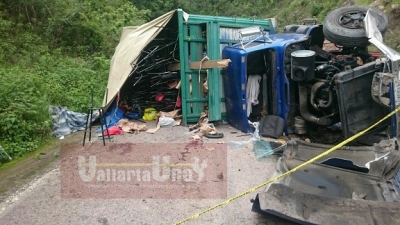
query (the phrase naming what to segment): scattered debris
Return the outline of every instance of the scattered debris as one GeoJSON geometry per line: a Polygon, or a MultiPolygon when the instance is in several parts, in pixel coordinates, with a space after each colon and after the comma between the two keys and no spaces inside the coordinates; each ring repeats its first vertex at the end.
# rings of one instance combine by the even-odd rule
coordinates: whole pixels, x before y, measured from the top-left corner
{"type": "Polygon", "coordinates": [[[166,112],[160,111],[157,115],[157,117],[156,128],[150,129],[145,132],[153,134],[157,132],[161,127],[162,126],[178,126],[181,124],[182,118],[181,120],[182,116],[180,115],[178,115],[179,109],[168,112],[166,112]],[[174,122],[171,121],[173,120],[174,122]]]}
{"type": "Polygon", "coordinates": [[[210,151],[214,151],[216,149],[213,147],[206,147],[206,150],[210,151]]]}
{"type": "Polygon", "coordinates": [[[122,129],[118,126],[113,126],[111,127],[110,127],[103,132],[103,134],[104,136],[109,135],[114,135],[123,134],[123,133],[122,129]]]}
{"type": "Polygon", "coordinates": [[[361,194],[356,194],[354,191],[352,194],[352,199],[357,200],[364,200],[366,196],[366,194],[365,193],[361,194]]]}
{"type": "Polygon", "coordinates": [[[196,124],[189,127],[189,131],[191,131],[195,133],[200,133],[198,134],[203,135],[208,138],[223,138],[224,136],[224,134],[218,132],[214,125],[209,123],[207,111],[206,111],[202,113],[201,113],[199,121],[196,124]]]}
{"type": "Polygon", "coordinates": [[[134,122],[132,122],[126,119],[122,119],[117,122],[117,126],[121,127],[122,130],[127,133],[132,133],[137,134],[141,131],[146,131],[147,129],[147,128],[146,124],[138,124],[134,122]]]}
{"type": "Polygon", "coordinates": [[[178,126],[181,124],[182,118],[181,120],[182,116],[180,115],[178,115],[179,110],[172,110],[174,111],[166,112],[161,111],[157,114],[158,118],[158,123],[160,123],[160,126],[167,126],[169,125],[174,126],[178,126]],[[165,123],[168,121],[170,121],[171,122],[166,124],[168,125],[163,125],[161,122],[161,120],[165,120],[162,122],[165,123]],[[172,122],[173,121],[175,122],[172,122]]]}
{"type": "Polygon", "coordinates": [[[219,133],[214,131],[206,133],[203,135],[208,138],[215,138],[213,139],[218,138],[223,138],[224,136],[224,134],[223,133],[219,133]]]}
{"type": "Polygon", "coordinates": [[[175,124],[175,120],[173,118],[169,117],[160,117],[159,120],[160,126],[174,126],[175,124]]]}
{"type": "Polygon", "coordinates": [[[286,146],[286,143],[284,143],[284,144],[280,142],[275,140],[273,141],[267,141],[260,139],[261,140],[257,140],[253,141],[253,150],[255,153],[257,159],[260,159],[266,156],[275,154],[280,153],[281,153],[286,146]]]}
{"type": "Polygon", "coordinates": [[[202,138],[198,135],[195,135],[191,137],[195,140],[200,140],[202,138]]]}
{"type": "Polygon", "coordinates": [[[189,131],[193,131],[198,129],[202,127],[204,124],[208,124],[209,120],[208,119],[208,112],[206,111],[204,112],[202,112],[200,116],[199,120],[195,125],[189,126],[189,131]]]}

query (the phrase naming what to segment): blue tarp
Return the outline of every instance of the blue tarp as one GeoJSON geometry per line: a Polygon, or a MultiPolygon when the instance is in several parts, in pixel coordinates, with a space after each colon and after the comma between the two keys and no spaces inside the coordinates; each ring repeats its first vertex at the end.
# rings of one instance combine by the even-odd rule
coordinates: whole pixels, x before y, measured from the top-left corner
{"type": "Polygon", "coordinates": [[[118,108],[116,102],[115,102],[110,106],[105,114],[105,119],[107,123],[106,123],[108,127],[110,127],[116,125],[117,122],[124,117],[122,109],[119,106],[118,108]]]}
{"type": "MultiPolygon", "coordinates": [[[[86,125],[87,117],[88,115],[85,113],[74,112],[62,107],[50,106],[49,110],[53,121],[53,127],[52,134],[57,137],[68,135],[75,132],[84,130],[86,125]]],[[[92,121],[93,123],[99,116],[99,110],[93,112],[93,116],[92,121]]]]}
{"type": "MultiPolygon", "coordinates": [[[[84,130],[86,126],[87,114],[85,113],[74,112],[62,107],[50,106],[50,114],[52,118],[53,122],[53,129],[52,134],[57,137],[68,135],[75,132],[84,130]]],[[[120,107],[117,107],[117,101],[115,101],[108,109],[104,114],[105,122],[103,118],[103,124],[107,124],[108,128],[114,126],[119,120],[123,118],[132,119],[138,119],[142,116],[136,113],[131,113],[125,114],[120,107]]],[[[93,114],[92,122],[99,118],[100,113],[97,109],[93,114]]],[[[101,126],[96,131],[101,134],[101,126]]],[[[105,126],[103,126],[103,130],[106,130],[105,126]]]]}

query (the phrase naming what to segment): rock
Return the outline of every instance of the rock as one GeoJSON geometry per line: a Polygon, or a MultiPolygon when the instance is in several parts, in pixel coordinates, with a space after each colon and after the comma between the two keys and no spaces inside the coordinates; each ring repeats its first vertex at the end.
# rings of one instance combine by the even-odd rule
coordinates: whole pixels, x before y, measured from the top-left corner
{"type": "Polygon", "coordinates": [[[217,178],[221,180],[223,180],[224,177],[222,171],[218,176],[217,174],[217,178]]]}

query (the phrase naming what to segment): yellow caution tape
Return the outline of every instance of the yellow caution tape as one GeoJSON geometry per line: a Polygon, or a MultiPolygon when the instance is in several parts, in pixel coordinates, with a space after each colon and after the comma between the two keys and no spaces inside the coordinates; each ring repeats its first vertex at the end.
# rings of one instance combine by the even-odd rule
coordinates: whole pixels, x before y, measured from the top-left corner
{"type": "Polygon", "coordinates": [[[277,181],[282,178],[291,174],[301,168],[316,161],[317,160],[327,155],[361,136],[376,126],[395,114],[400,111],[400,107],[399,107],[393,111],[383,118],[374,124],[360,132],[345,140],[337,145],[333,147],[321,154],[309,160],[290,170],[265,182],[242,193],[238,195],[228,199],[216,205],[196,214],[185,219],[179,222],[175,223],[175,225],[183,224],[215,209],[225,205],[235,200],[253,192],[258,189],[272,183],[277,181]]]}

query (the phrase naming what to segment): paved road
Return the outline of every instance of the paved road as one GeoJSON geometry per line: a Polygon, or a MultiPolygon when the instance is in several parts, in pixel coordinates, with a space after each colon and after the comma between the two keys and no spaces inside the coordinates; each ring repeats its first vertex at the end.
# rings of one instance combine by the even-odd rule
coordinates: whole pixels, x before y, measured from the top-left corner
{"type": "MultiPolygon", "coordinates": [[[[154,224],[172,224],[221,202],[225,199],[128,199],[65,199],[60,196],[61,182],[60,159],[51,164],[47,169],[34,179],[17,190],[2,197],[3,201],[0,204],[0,224],[58,224],[154,224]]],[[[228,148],[227,157],[227,171],[228,197],[232,197],[244,191],[265,181],[272,176],[276,164],[277,156],[270,156],[257,161],[250,145],[238,148],[228,148]]],[[[269,217],[264,217],[252,212],[250,200],[255,197],[256,193],[243,197],[225,206],[212,211],[194,220],[187,223],[188,224],[292,224],[279,218],[269,217]]],[[[113,137],[115,142],[147,143],[151,142],[160,143],[188,143],[193,135],[187,132],[187,128],[181,126],[170,128],[162,128],[154,135],[142,133],[136,135],[128,134],[113,137]]],[[[226,125],[218,126],[219,131],[225,134],[224,139],[210,139],[204,138],[204,142],[209,142],[249,140],[250,137],[236,137],[242,133],[226,125]]]]}

